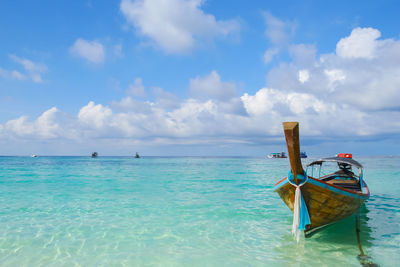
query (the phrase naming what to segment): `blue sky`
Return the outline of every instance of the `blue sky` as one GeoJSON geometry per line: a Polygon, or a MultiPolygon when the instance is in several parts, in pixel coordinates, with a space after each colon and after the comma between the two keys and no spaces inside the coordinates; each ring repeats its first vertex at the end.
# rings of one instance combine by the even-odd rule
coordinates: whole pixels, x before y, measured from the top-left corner
{"type": "Polygon", "coordinates": [[[0,155],[32,154],[85,155],[95,150],[104,155],[130,155],[137,151],[149,155],[239,155],[262,156],[285,148],[281,126],[281,121],[294,120],[300,121],[302,146],[305,150],[318,155],[348,152],[364,155],[399,154],[400,124],[398,120],[400,113],[400,42],[397,16],[400,10],[397,1],[246,1],[122,0],[117,1],[3,1],[0,5],[0,142],[0,155]]]}

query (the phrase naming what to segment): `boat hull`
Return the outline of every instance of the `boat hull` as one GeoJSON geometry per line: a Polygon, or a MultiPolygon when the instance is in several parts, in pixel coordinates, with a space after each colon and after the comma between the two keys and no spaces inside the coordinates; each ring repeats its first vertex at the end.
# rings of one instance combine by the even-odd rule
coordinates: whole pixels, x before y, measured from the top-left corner
{"type": "MultiPolygon", "coordinates": [[[[335,186],[314,178],[309,177],[308,181],[301,188],[302,195],[309,212],[311,224],[306,227],[305,233],[311,232],[317,229],[350,216],[356,212],[369,196],[368,186],[363,187],[363,192],[356,192],[335,186]]],[[[286,177],[275,185],[274,189],[285,203],[293,212],[295,192],[295,187],[288,182],[286,177]]]]}

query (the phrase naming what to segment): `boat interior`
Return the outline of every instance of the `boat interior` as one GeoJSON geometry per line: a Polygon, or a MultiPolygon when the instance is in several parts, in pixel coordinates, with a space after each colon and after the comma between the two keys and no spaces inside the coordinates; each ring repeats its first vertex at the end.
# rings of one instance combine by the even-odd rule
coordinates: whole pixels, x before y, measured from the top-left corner
{"type": "Polygon", "coordinates": [[[331,184],[347,189],[357,191],[361,191],[361,188],[360,183],[358,178],[354,177],[349,177],[343,176],[333,173],[334,174],[328,176],[320,179],[329,184],[331,184]]]}
{"type": "MultiPolygon", "coordinates": [[[[336,171],[318,178],[317,179],[321,180],[329,184],[330,184],[350,190],[357,191],[361,191],[360,177],[353,173],[351,164],[342,163],[338,162],[337,165],[340,169],[336,171]]],[[[322,163],[319,167],[320,169],[321,167],[322,163]]]]}

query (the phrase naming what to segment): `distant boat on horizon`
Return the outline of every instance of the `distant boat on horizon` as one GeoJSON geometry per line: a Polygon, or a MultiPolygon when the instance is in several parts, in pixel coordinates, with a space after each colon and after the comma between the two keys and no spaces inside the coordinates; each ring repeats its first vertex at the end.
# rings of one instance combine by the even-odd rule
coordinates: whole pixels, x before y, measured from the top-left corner
{"type": "Polygon", "coordinates": [[[307,152],[300,152],[300,158],[307,158],[308,157],[306,153],[307,152]]]}
{"type": "Polygon", "coordinates": [[[93,152],[91,156],[93,158],[97,158],[98,157],[98,153],[97,152],[93,152]]]}
{"type": "Polygon", "coordinates": [[[31,157],[34,158],[35,157],[39,157],[35,154],[32,154],[31,157]]]}
{"type": "Polygon", "coordinates": [[[286,152],[282,152],[278,153],[272,153],[267,156],[269,158],[287,158],[286,154],[284,153],[286,152]]]}
{"type": "Polygon", "coordinates": [[[135,158],[140,158],[139,154],[140,153],[136,152],[135,158]]]}

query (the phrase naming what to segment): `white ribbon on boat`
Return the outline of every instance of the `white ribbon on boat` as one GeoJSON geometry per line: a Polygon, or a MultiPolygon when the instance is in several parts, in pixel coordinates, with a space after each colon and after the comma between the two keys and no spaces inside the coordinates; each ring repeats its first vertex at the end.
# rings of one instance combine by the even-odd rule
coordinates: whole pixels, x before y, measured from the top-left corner
{"type": "Polygon", "coordinates": [[[300,187],[304,185],[308,180],[308,176],[307,176],[306,172],[302,175],[298,174],[298,176],[302,176],[304,177],[302,182],[298,185],[294,183],[291,181],[291,177],[293,177],[293,175],[290,171],[288,177],[288,182],[292,185],[296,187],[295,193],[294,204],[294,211],[292,229],[292,233],[295,237],[297,241],[298,242],[299,242],[300,236],[300,232],[305,229],[305,225],[310,224],[310,220],[307,208],[302,197],[301,191],[300,187]]]}

